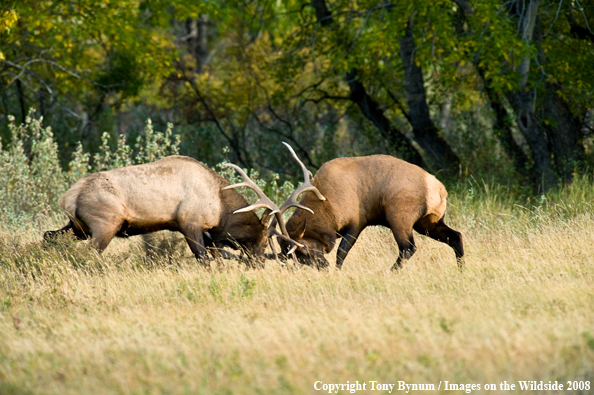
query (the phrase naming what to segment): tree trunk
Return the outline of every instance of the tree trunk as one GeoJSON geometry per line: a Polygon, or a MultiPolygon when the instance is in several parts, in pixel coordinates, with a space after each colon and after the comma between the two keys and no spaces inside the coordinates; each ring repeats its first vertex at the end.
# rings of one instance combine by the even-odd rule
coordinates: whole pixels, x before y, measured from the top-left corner
{"type": "Polygon", "coordinates": [[[509,158],[513,161],[516,171],[532,181],[533,181],[528,173],[529,159],[528,157],[514,139],[512,133],[512,114],[509,114],[502,101],[498,92],[491,88],[491,81],[485,77],[484,70],[477,64],[480,62],[475,62],[477,70],[483,81],[485,91],[489,100],[490,106],[494,113],[495,117],[495,121],[493,127],[494,132],[509,158]]]}
{"type": "MultiPolygon", "coordinates": [[[[382,135],[390,144],[392,150],[402,155],[402,158],[412,163],[420,166],[424,163],[420,154],[414,147],[409,139],[400,131],[394,127],[383,111],[380,106],[367,92],[359,77],[360,73],[359,69],[353,68],[346,75],[346,79],[350,89],[350,100],[357,104],[364,116],[376,126],[380,131],[382,135]]],[[[334,22],[332,15],[328,8],[324,0],[311,0],[311,4],[316,12],[316,19],[321,26],[326,27],[331,26],[334,22]]],[[[341,44],[347,53],[348,49],[348,40],[344,40],[341,44]]]]}
{"type": "Polygon", "coordinates": [[[402,155],[404,159],[414,164],[421,166],[423,162],[421,155],[414,148],[409,140],[402,133],[392,126],[390,121],[379,106],[367,93],[363,85],[358,78],[358,69],[354,68],[346,74],[346,79],[350,89],[350,99],[358,105],[364,116],[374,124],[380,131],[385,139],[389,142],[392,149],[402,155]]]}
{"type": "Polygon", "coordinates": [[[416,49],[414,42],[411,17],[408,21],[405,31],[405,34],[400,41],[400,54],[404,67],[407,102],[409,109],[409,116],[413,129],[414,139],[426,153],[435,169],[444,169],[452,172],[457,170],[460,165],[460,160],[445,140],[431,119],[427,102],[422,70],[416,63],[414,58],[416,49]]]}
{"type": "MultiPolygon", "coordinates": [[[[566,101],[557,92],[558,87],[547,81],[545,85],[544,93],[539,104],[541,123],[548,137],[551,151],[553,155],[553,162],[554,170],[564,183],[572,183],[574,171],[583,163],[585,154],[582,129],[583,121],[581,116],[574,115],[566,101]]],[[[539,18],[535,25],[534,41],[538,51],[538,59],[541,66],[546,64],[547,60],[541,45],[542,39],[542,32],[539,18]]]]}
{"type": "Polygon", "coordinates": [[[552,166],[551,157],[545,133],[540,126],[533,107],[532,102],[533,95],[529,92],[510,92],[507,96],[517,115],[517,123],[521,132],[524,136],[530,148],[534,162],[533,171],[537,187],[541,192],[545,192],[556,185],[556,180],[552,166]]]}
{"type": "Polygon", "coordinates": [[[21,123],[25,124],[26,112],[24,94],[21,81],[22,80],[18,79],[16,81],[16,85],[17,95],[21,112],[21,123]]]}
{"type": "Polygon", "coordinates": [[[564,183],[569,183],[573,181],[573,176],[574,172],[584,160],[584,153],[583,138],[581,130],[582,126],[582,121],[579,117],[574,115],[565,101],[555,92],[555,88],[549,83],[547,87],[548,94],[543,100],[543,112],[542,117],[549,120],[548,124],[545,124],[545,129],[549,137],[554,158],[554,166],[557,173],[562,179],[564,183]]]}
{"type": "Polygon", "coordinates": [[[208,41],[208,26],[210,22],[207,15],[202,15],[197,19],[188,18],[186,21],[187,36],[187,43],[190,49],[190,52],[193,56],[196,62],[196,73],[201,73],[204,67],[208,62],[209,58],[208,41]]]}
{"type": "MultiPolygon", "coordinates": [[[[533,105],[535,90],[528,89],[528,82],[531,60],[527,55],[522,61],[519,67],[521,82],[518,90],[514,92],[508,92],[507,97],[517,115],[517,123],[531,150],[534,163],[533,171],[539,190],[546,191],[556,185],[556,179],[553,171],[550,152],[545,132],[541,127],[533,105]]],[[[522,28],[522,39],[528,44],[532,44],[532,39],[536,23],[540,0],[530,0],[526,7],[519,8],[519,4],[514,4],[510,10],[511,15],[517,17],[522,28]]]]}

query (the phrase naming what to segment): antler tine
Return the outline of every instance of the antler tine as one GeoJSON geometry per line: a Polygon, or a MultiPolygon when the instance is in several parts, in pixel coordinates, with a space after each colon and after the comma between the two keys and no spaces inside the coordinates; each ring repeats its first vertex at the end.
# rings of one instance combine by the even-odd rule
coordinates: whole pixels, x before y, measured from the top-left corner
{"type": "Polygon", "coordinates": [[[274,236],[282,239],[288,242],[293,244],[295,248],[298,247],[304,248],[304,245],[286,236],[281,233],[275,228],[270,228],[269,227],[268,232],[269,237],[274,236]]]}
{"type": "Polygon", "coordinates": [[[282,215],[287,209],[291,207],[295,207],[314,213],[311,209],[298,203],[297,198],[303,193],[307,191],[311,191],[321,200],[327,200],[319,191],[316,187],[311,184],[310,179],[311,173],[303,163],[298,157],[292,147],[288,143],[284,142],[282,143],[288,148],[291,153],[293,157],[299,164],[303,172],[304,180],[301,186],[298,187],[283,204],[279,210],[282,215]]]}
{"type": "Polygon", "coordinates": [[[223,190],[235,188],[240,187],[248,187],[255,191],[260,199],[259,201],[251,205],[241,209],[234,211],[234,213],[246,212],[260,208],[266,208],[270,209],[272,214],[279,212],[279,209],[264,193],[249,177],[239,166],[227,162],[224,166],[230,167],[236,170],[242,177],[244,181],[240,183],[238,183],[224,187],[223,190]]]}
{"type": "Polygon", "coordinates": [[[302,185],[294,191],[290,196],[281,206],[279,210],[281,214],[285,212],[288,208],[293,207],[299,208],[308,211],[313,214],[314,214],[313,210],[297,202],[297,198],[303,193],[307,191],[311,191],[322,197],[321,200],[326,200],[319,192],[315,186],[309,185],[302,185]]]}
{"type": "MultiPolygon", "coordinates": [[[[302,169],[304,177],[304,182],[299,188],[294,191],[289,200],[294,199],[296,204],[296,198],[302,193],[306,191],[311,191],[315,193],[317,197],[321,200],[326,200],[324,196],[319,192],[319,190],[310,183],[310,176],[313,177],[312,174],[298,157],[292,147],[286,142],[282,142],[289,150],[294,158],[298,163],[302,169]]],[[[290,205],[284,209],[286,210],[290,205]]]]}
{"type": "MultiPolygon", "coordinates": [[[[303,248],[305,245],[301,244],[290,238],[280,212],[276,212],[273,220],[269,226],[267,232],[268,236],[270,237],[274,236],[278,238],[281,238],[289,243],[293,244],[287,254],[292,256],[295,268],[299,271],[299,262],[295,254],[295,251],[298,247],[303,248]],[[282,232],[279,232],[276,228],[277,221],[280,226],[282,232]]],[[[276,253],[273,248],[274,253],[276,253]]]]}

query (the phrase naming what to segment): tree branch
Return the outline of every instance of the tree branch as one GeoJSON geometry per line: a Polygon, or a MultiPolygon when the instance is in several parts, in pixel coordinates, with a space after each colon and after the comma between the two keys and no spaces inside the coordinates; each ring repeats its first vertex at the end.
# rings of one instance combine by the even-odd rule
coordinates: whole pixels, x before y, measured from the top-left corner
{"type": "MultiPolygon", "coordinates": [[[[252,112],[252,114],[256,120],[259,125],[263,128],[288,140],[290,140],[297,149],[308,164],[316,169],[318,169],[320,166],[314,163],[308,153],[306,149],[302,147],[298,140],[297,140],[290,134],[284,133],[280,130],[276,128],[267,126],[263,123],[255,112],[252,112]]],[[[284,122],[281,117],[277,118],[282,122],[284,122]]],[[[278,116],[272,111],[273,115],[278,116]]],[[[269,111],[271,108],[269,104],[269,111]]]]}
{"type": "Polygon", "coordinates": [[[384,87],[385,88],[387,93],[405,117],[409,123],[411,123],[412,126],[412,121],[409,115],[406,111],[403,106],[395,96],[390,90],[384,87]]]}
{"type": "Polygon", "coordinates": [[[214,111],[202,95],[198,87],[193,79],[189,78],[186,74],[186,68],[180,61],[176,62],[182,71],[182,75],[181,79],[187,82],[194,91],[199,102],[204,106],[208,113],[211,117],[216,127],[224,138],[228,141],[235,153],[239,161],[243,167],[247,168],[251,168],[250,164],[244,158],[240,148],[238,142],[230,137],[225,131],[220,122],[214,111]]]}

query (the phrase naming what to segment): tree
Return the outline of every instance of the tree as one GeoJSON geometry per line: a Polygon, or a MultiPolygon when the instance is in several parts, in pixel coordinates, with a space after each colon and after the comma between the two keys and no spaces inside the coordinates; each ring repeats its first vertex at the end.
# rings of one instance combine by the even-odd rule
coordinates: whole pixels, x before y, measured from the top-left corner
{"type": "MultiPolygon", "coordinates": [[[[46,119],[46,123],[51,123],[63,130],[57,136],[63,147],[78,140],[99,142],[101,117],[105,116],[105,110],[110,107],[119,108],[137,96],[148,82],[160,78],[172,70],[174,48],[166,31],[169,24],[169,6],[158,3],[129,1],[117,2],[90,0],[75,0],[66,2],[54,0],[35,1],[21,0],[5,3],[0,9],[0,13],[13,16],[14,21],[10,29],[0,31],[1,38],[0,83],[1,99],[5,115],[16,107],[22,120],[30,107],[36,107],[46,119]]],[[[195,6],[196,16],[203,7],[198,2],[195,6]]]]}
{"type": "MultiPolygon", "coordinates": [[[[508,114],[501,100],[501,94],[507,98],[515,114],[516,124],[528,143],[531,155],[533,178],[536,186],[545,191],[555,185],[558,178],[566,182],[571,182],[574,172],[584,161],[584,143],[582,127],[586,111],[593,106],[592,68],[580,66],[594,60],[594,48],[591,42],[578,42],[572,35],[581,40],[591,38],[576,25],[571,4],[565,11],[569,27],[557,18],[564,2],[559,2],[557,8],[537,0],[526,2],[512,1],[498,7],[479,7],[475,10],[465,0],[456,0],[464,17],[470,22],[472,34],[468,36],[475,44],[474,63],[486,86],[486,91],[493,107],[504,146],[519,170],[525,169],[527,162],[517,145],[510,137],[508,114]],[[484,20],[489,20],[504,28],[485,34],[484,20]],[[494,65],[497,60],[506,66],[499,68],[494,65]],[[486,48],[493,40],[497,45],[486,48]],[[567,59],[572,59],[571,66],[567,59]]],[[[586,23],[588,19],[587,12],[580,10],[586,23]]]]}
{"type": "Polygon", "coordinates": [[[114,3],[108,0],[24,1],[4,3],[0,11],[0,117],[12,113],[23,119],[29,107],[35,106],[53,126],[65,163],[75,142],[84,139],[86,148],[98,149],[100,132],[111,131],[113,145],[119,133],[135,139],[149,115],[157,127],[171,121],[182,136],[181,151],[213,165],[226,158],[248,166],[292,175],[294,169],[276,153],[281,140],[290,142],[307,165],[315,169],[327,160],[337,156],[390,153],[437,171],[447,170],[450,174],[470,174],[480,168],[490,175],[503,166],[511,166],[498,174],[506,182],[512,167],[543,192],[561,180],[567,183],[589,158],[584,120],[594,106],[593,9],[566,2],[479,0],[400,1],[288,0],[283,2],[226,0],[215,2],[172,0],[157,2],[130,0],[114,3]]]}
{"type": "MultiPolygon", "coordinates": [[[[349,99],[357,104],[363,114],[379,129],[382,134],[390,143],[395,152],[400,152],[404,158],[415,164],[422,164],[422,158],[405,135],[393,126],[392,122],[387,118],[380,106],[368,93],[364,85],[360,79],[361,72],[357,67],[353,67],[345,73],[346,81],[350,90],[349,99]]],[[[327,7],[324,0],[312,0],[311,5],[315,9],[317,22],[323,27],[331,27],[335,23],[332,14],[327,7]]],[[[341,27],[335,35],[337,41],[332,44],[342,46],[346,55],[354,43],[348,37],[348,33],[341,27]]]]}

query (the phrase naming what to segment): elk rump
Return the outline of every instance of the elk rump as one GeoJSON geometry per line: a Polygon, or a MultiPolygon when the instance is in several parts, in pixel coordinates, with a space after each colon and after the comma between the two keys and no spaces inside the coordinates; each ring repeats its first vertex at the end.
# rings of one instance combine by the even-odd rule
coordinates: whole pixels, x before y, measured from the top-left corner
{"type": "MultiPolygon", "coordinates": [[[[332,250],[338,237],[342,237],[337,254],[336,264],[339,269],[364,228],[371,225],[382,225],[390,228],[399,248],[399,255],[392,269],[399,269],[416,251],[413,230],[449,245],[454,250],[459,267],[463,265],[463,242],[461,234],[447,226],[444,221],[447,193],[445,187],[432,175],[417,166],[387,155],[374,155],[365,157],[338,158],[325,163],[319,170],[311,182],[327,200],[321,200],[313,192],[306,192],[299,203],[315,212],[315,216],[309,211],[297,208],[286,225],[290,238],[304,246],[296,249],[295,253],[301,262],[319,267],[329,265],[323,255],[332,250]]],[[[284,252],[291,244],[279,240],[284,252]]]]}

